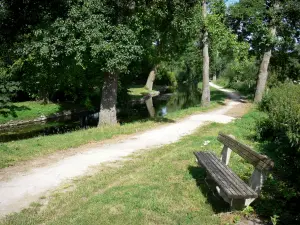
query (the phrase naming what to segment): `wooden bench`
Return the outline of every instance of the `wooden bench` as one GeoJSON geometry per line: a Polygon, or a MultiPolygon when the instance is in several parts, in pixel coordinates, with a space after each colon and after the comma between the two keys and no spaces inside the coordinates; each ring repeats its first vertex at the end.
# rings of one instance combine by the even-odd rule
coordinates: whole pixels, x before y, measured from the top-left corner
{"type": "Polygon", "coordinates": [[[261,190],[263,183],[267,176],[268,172],[273,168],[274,164],[269,158],[254,151],[249,147],[235,140],[233,136],[229,136],[219,132],[218,139],[224,146],[221,155],[221,161],[211,152],[194,152],[198,163],[207,170],[208,178],[212,179],[216,185],[216,189],[218,193],[225,201],[229,203],[232,209],[238,210],[247,206],[257,198],[261,190]],[[231,150],[237,153],[249,163],[251,163],[255,168],[248,185],[242,180],[227,166],[230,158],[231,150]]]}

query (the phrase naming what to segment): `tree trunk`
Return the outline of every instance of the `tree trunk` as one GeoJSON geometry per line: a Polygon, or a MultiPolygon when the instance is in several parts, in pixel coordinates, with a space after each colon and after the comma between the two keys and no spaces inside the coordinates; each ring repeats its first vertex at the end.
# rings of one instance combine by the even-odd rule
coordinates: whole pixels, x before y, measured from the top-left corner
{"type": "Polygon", "coordinates": [[[43,104],[47,105],[48,103],[49,105],[49,94],[46,88],[43,89],[39,91],[39,97],[41,101],[42,99],[43,104]]]}
{"type": "Polygon", "coordinates": [[[99,119],[98,126],[107,125],[113,125],[117,124],[116,108],[117,96],[118,79],[118,75],[114,73],[106,73],[104,79],[104,83],[102,89],[102,97],[100,106],[99,119]]]}
{"type": "MultiPolygon", "coordinates": [[[[207,29],[205,26],[203,33],[203,75],[202,92],[201,105],[204,106],[208,106],[210,103],[210,96],[209,77],[209,61],[208,42],[208,34],[207,29]]],[[[202,15],[204,20],[205,20],[207,12],[206,11],[206,0],[202,0],[202,15]]]]}
{"type": "Polygon", "coordinates": [[[145,87],[150,91],[152,91],[154,82],[156,77],[156,69],[157,69],[155,65],[152,70],[150,72],[148,76],[147,82],[145,87]]]}
{"type": "Polygon", "coordinates": [[[43,104],[47,105],[48,103],[49,105],[49,99],[46,95],[44,98],[43,96],[43,104]]]}
{"type": "Polygon", "coordinates": [[[147,109],[151,118],[155,117],[155,109],[153,103],[153,98],[151,97],[149,98],[145,101],[147,109]]]}
{"type": "MultiPolygon", "coordinates": [[[[267,51],[266,51],[263,56],[259,71],[257,83],[255,95],[254,102],[258,103],[261,101],[265,90],[268,77],[268,70],[270,59],[272,55],[272,51],[271,49],[267,51]]],[[[272,36],[275,36],[276,32],[276,28],[275,27],[271,29],[271,32],[272,36]]]]}
{"type": "Polygon", "coordinates": [[[217,76],[216,71],[213,75],[213,82],[216,82],[217,78],[217,76]]]}
{"type": "Polygon", "coordinates": [[[219,62],[219,52],[217,49],[216,54],[214,58],[216,58],[214,60],[215,68],[213,76],[213,82],[216,82],[217,81],[218,67],[218,63],[216,62],[219,62]]]}
{"type": "MultiPolygon", "coordinates": [[[[272,51],[270,47],[264,54],[260,66],[257,83],[255,95],[254,102],[257,103],[261,102],[266,86],[267,81],[268,77],[268,70],[270,59],[272,55],[272,51]]],[[[272,37],[275,37],[276,35],[276,29],[275,25],[272,26],[270,30],[272,37]]],[[[275,11],[279,9],[279,4],[276,0],[273,6],[275,10],[275,11]]],[[[273,19],[272,17],[271,22],[274,22],[274,18],[273,19]]]]}

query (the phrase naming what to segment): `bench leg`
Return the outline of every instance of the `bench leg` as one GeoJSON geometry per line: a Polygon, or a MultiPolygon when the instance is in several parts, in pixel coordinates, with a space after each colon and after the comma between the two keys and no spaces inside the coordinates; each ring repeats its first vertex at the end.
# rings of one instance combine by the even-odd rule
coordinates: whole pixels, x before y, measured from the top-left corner
{"type": "Polygon", "coordinates": [[[242,210],[246,207],[250,205],[255,199],[256,198],[252,198],[250,199],[231,199],[230,205],[232,210],[242,210]]]}
{"type": "Polygon", "coordinates": [[[242,199],[232,199],[228,198],[224,191],[217,186],[216,185],[216,189],[218,193],[223,199],[225,202],[229,203],[232,210],[241,210],[250,205],[255,199],[256,198],[242,199]]]}
{"type": "Polygon", "coordinates": [[[247,206],[246,204],[247,204],[246,200],[244,199],[232,199],[228,198],[224,191],[217,186],[216,187],[217,191],[221,197],[222,197],[224,201],[230,204],[231,210],[241,210],[247,206]]]}
{"type": "Polygon", "coordinates": [[[218,193],[223,199],[224,201],[230,204],[231,204],[231,199],[228,198],[224,191],[217,186],[216,185],[216,189],[218,193]]]}
{"type": "Polygon", "coordinates": [[[231,199],[231,201],[230,206],[232,210],[241,210],[245,208],[246,206],[246,199],[231,199]]]}
{"type": "Polygon", "coordinates": [[[250,187],[259,194],[262,188],[263,184],[267,177],[267,174],[260,170],[256,169],[255,169],[250,179],[249,184],[250,187]]]}

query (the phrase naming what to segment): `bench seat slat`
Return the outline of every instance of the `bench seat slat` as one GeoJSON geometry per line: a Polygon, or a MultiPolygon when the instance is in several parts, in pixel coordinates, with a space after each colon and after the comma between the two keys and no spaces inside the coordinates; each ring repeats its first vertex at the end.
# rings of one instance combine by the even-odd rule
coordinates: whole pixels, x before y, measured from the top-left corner
{"type": "Polygon", "coordinates": [[[218,179],[218,182],[219,180],[221,186],[225,189],[227,194],[232,195],[239,195],[239,191],[237,190],[232,186],[228,186],[228,182],[226,182],[226,178],[223,177],[223,174],[220,174],[217,172],[221,170],[218,168],[217,167],[214,162],[213,162],[208,154],[203,154],[199,157],[201,157],[201,165],[205,167],[206,168],[210,168],[210,175],[214,180],[218,179]]]}
{"type": "Polygon", "coordinates": [[[216,157],[213,153],[209,153],[214,161],[221,166],[221,171],[226,175],[224,176],[229,178],[227,179],[231,179],[231,180],[236,186],[240,192],[241,192],[242,196],[247,196],[249,192],[253,192],[253,190],[247,185],[245,185],[245,182],[240,182],[241,179],[227,166],[216,157]]]}
{"type": "Polygon", "coordinates": [[[231,169],[219,160],[214,154],[207,152],[196,152],[194,153],[200,164],[206,169],[208,173],[215,181],[218,185],[226,194],[230,198],[236,199],[255,198],[257,197],[257,193],[254,191],[243,181],[235,174],[231,170],[231,169]]]}
{"type": "Polygon", "coordinates": [[[220,161],[216,158],[216,156],[207,152],[207,153],[202,154],[202,158],[205,157],[209,157],[210,162],[211,160],[211,165],[206,165],[206,168],[209,168],[209,172],[214,172],[214,180],[217,180],[221,182],[219,184],[222,189],[227,195],[228,196],[233,196],[236,198],[245,198],[242,196],[247,196],[247,192],[243,192],[242,188],[238,187],[238,184],[235,178],[230,177],[232,176],[227,176],[229,175],[227,170],[221,167],[220,161]],[[217,160],[220,162],[215,162],[215,160],[217,160]]]}

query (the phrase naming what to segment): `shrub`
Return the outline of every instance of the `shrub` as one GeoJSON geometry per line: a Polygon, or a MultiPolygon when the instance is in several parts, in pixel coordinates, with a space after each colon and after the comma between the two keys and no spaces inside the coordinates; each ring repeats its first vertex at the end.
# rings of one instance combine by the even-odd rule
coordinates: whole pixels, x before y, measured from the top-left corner
{"type": "Polygon", "coordinates": [[[15,115],[15,109],[11,102],[12,97],[14,96],[19,89],[19,82],[12,81],[8,75],[7,74],[7,70],[4,68],[0,66],[0,115],[8,116],[10,114],[15,115]]]}
{"type": "Polygon", "coordinates": [[[299,224],[300,216],[299,210],[297,210],[297,204],[300,200],[300,85],[290,83],[286,83],[273,88],[265,95],[259,106],[260,109],[266,112],[268,118],[261,120],[258,124],[258,133],[259,137],[262,141],[261,150],[269,155],[275,162],[275,167],[273,171],[273,175],[264,183],[264,187],[259,200],[256,204],[256,211],[261,215],[274,218],[274,215],[278,215],[280,224],[299,224]]]}
{"type": "Polygon", "coordinates": [[[289,84],[283,84],[270,90],[268,94],[266,94],[262,101],[260,105],[260,109],[268,113],[268,119],[264,123],[263,127],[268,127],[264,131],[270,132],[268,136],[278,143],[286,144],[290,146],[290,149],[296,149],[296,151],[300,152],[300,85],[288,83],[289,84]]]}
{"type": "Polygon", "coordinates": [[[221,72],[220,77],[227,80],[228,85],[226,87],[230,88],[234,89],[238,91],[242,94],[252,98],[252,96],[255,91],[257,73],[258,69],[255,58],[249,58],[251,59],[240,61],[233,61],[226,66],[225,70],[221,72]]]}

